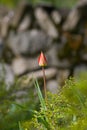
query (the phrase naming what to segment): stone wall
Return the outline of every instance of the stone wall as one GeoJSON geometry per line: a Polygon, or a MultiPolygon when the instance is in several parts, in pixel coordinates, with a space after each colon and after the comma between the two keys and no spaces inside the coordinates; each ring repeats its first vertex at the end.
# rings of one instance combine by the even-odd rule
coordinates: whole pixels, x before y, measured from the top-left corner
{"type": "MultiPolygon", "coordinates": [[[[41,69],[38,65],[37,58],[42,50],[45,54],[47,58],[48,62],[48,68],[47,66],[46,71],[47,83],[48,89],[51,89],[51,91],[55,91],[54,88],[55,88],[59,85],[63,85],[64,81],[70,76],[77,76],[80,71],[84,72],[87,71],[87,12],[86,14],[87,8],[87,0],[83,0],[83,1],[78,2],[76,6],[72,9],[70,9],[56,8],[51,5],[44,4],[40,4],[33,6],[28,3],[24,2],[21,2],[15,10],[10,10],[5,7],[0,6],[0,55],[1,63],[3,59],[6,72],[6,82],[9,83],[13,83],[14,76],[19,76],[26,75],[29,77],[27,78],[32,78],[32,71],[34,76],[37,78],[42,78],[42,73],[41,69]]],[[[0,64],[1,71],[3,69],[2,64],[0,64]]]]}

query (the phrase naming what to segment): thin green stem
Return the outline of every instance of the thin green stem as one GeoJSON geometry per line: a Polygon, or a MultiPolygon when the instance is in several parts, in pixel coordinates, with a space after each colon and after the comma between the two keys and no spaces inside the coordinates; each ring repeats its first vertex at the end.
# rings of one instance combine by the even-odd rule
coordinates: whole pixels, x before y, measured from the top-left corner
{"type": "Polygon", "coordinates": [[[46,85],[46,81],[45,70],[43,66],[42,68],[43,74],[44,86],[44,91],[45,99],[47,99],[47,94],[46,85]]]}

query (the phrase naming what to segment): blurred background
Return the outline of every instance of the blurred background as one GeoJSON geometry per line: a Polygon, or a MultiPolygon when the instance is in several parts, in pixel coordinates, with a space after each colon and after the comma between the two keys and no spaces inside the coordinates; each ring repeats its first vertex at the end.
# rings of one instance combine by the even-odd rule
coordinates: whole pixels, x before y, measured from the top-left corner
{"type": "Polygon", "coordinates": [[[22,122],[28,120],[30,120],[33,114],[29,111],[23,111],[21,105],[25,108],[27,107],[33,110],[39,110],[39,103],[36,90],[33,82],[33,78],[37,78],[41,89],[43,93],[43,76],[41,68],[38,65],[38,57],[41,51],[43,51],[47,59],[48,63],[47,67],[45,69],[47,84],[47,90],[53,93],[59,91],[64,84],[66,79],[73,76],[77,79],[81,77],[84,79],[87,75],[87,16],[87,0],[42,0],[28,0],[24,1],[20,0],[0,0],[0,130],[19,130],[18,121],[22,122]]]}
{"type": "MultiPolygon", "coordinates": [[[[62,2],[61,0],[25,0],[28,2],[34,4],[40,3],[41,2],[50,3],[54,6],[59,7],[69,7],[70,8],[74,6],[77,2],[78,1],[80,0],[70,0],[72,1],[66,0],[62,2]]],[[[3,4],[11,8],[17,6],[18,3],[22,1],[20,0],[11,0],[5,1],[7,0],[1,0],[0,3],[1,4],[3,4]]]]}

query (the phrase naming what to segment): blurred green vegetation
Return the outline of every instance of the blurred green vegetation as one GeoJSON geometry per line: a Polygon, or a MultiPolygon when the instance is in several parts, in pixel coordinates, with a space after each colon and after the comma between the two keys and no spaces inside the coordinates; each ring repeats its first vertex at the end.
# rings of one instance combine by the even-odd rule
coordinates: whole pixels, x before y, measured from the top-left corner
{"type": "MultiPolygon", "coordinates": [[[[1,79],[0,80],[0,130],[19,130],[19,127],[18,122],[24,129],[22,130],[45,130],[44,127],[45,125],[49,128],[48,126],[50,125],[51,129],[46,129],[47,130],[79,130],[86,130],[87,128],[87,73],[82,73],[80,76],[79,74],[79,78],[73,78],[69,80],[67,80],[63,88],[56,94],[48,93],[48,99],[46,103],[44,100],[42,95],[41,97],[41,93],[39,90],[39,86],[37,92],[35,86],[34,85],[34,81],[30,80],[27,81],[27,77],[25,76],[21,78],[16,78],[14,83],[8,90],[3,78],[1,79]],[[20,96],[20,92],[28,92],[25,94],[20,96]],[[38,101],[38,96],[41,100],[40,99],[41,106],[38,101]],[[81,124],[81,126],[79,129],[79,125],[81,124]]],[[[38,85],[38,81],[37,83],[37,87],[39,84],[41,84],[41,80],[38,85]]]]}
{"type": "MultiPolygon", "coordinates": [[[[87,130],[87,80],[85,79],[80,79],[76,81],[74,78],[70,78],[72,79],[67,80],[64,86],[61,90],[60,93],[55,94],[49,93],[48,92],[48,97],[45,103],[45,108],[47,109],[44,109],[44,103],[43,105],[41,104],[40,111],[35,111],[34,118],[33,117],[32,121],[26,121],[22,123],[21,123],[23,128],[27,130],[34,130],[35,127],[35,130],[79,130],[87,130]]],[[[41,103],[41,101],[39,102],[41,103]]]]}
{"type": "MultiPolygon", "coordinates": [[[[24,0],[27,1],[30,3],[36,4],[37,3],[43,2],[50,3],[57,7],[70,7],[70,8],[74,6],[77,2],[79,0],[24,0]]],[[[15,7],[18,3],[22,1],[23,0],[0,0],[0,4],[3,4],[9,7],[15,7]]]]}
{"type": "Polygon", "coordinates": [[[19,0],[0,0],[0,4],[4,5],[8,7],[14,7],[18,4],[19,0]]]}
{"type": "Polygon", "coordinates": [[[39,105],[38,107],[38,100],[35,95],[34,92],[34,87],[30,87],[32,86],[32,82],[28,82],[28,84],[23,83],[24,80],[25,82],[25,77],[21,78],[16,78],[14,84],[8,89],[7,90],[7,86],[4,80],[5,79],[0,78],[0,130],[19,130],[18,122],[21,121],[23,121],[30,120],[33,114],[32,111],[38,109],[39,105]],[[25,87],[26,85],[27,87],[27,88],[25,87]],[[21,106],[22,104],[22,108],[21,106]],[[23,93],[25,94],[22,94],[23,93]]]}

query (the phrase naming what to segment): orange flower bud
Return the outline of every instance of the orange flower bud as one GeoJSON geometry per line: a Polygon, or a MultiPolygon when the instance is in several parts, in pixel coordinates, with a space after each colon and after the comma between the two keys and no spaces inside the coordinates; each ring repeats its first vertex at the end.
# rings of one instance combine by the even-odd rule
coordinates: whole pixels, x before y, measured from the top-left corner
{"type": "Polygon", "coordinates": [[[43,67],[47,65],[47,61],[45,56],[42,51],[38,59],[38,61],[39,66],[42,66],[43,67]]]}

